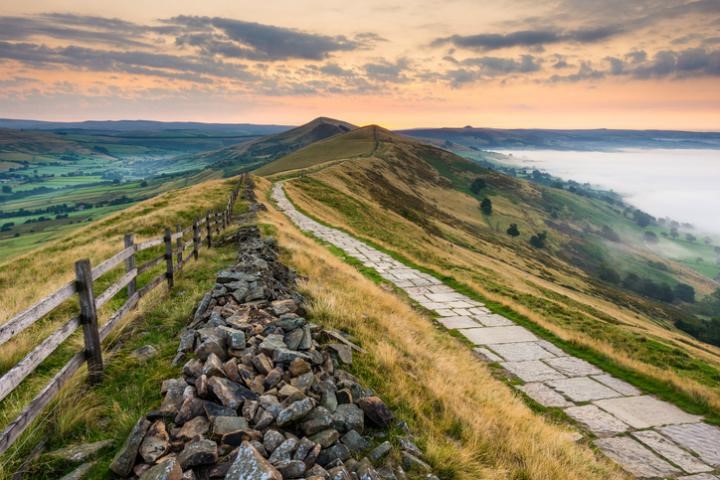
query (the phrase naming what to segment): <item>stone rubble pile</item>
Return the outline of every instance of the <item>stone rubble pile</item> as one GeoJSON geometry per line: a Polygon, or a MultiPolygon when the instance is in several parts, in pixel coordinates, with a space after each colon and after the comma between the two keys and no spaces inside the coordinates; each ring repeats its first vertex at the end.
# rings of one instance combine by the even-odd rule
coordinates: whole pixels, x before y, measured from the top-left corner
{"type": "Polygon", "coordinates": [[[110,468],[118,477],[163,480],[226,478],[234,480],[326,479],[341,480],[405,479],[409,470],[415,477],[434,478],[403,422],[397,422],[385,403],[343,368],[351,364],[354,346],[337,335],[331,336],[305,319],[301,294],[296,293],[294,273],[279,262],[274,241],[262,239],[256,225],[243,226],[238,233],[239,255],[236,266],[219,273],[214,288],[201,301],[191,324],[181,335],[176,362],[184,364],[181,377],[164,381],[161,392],[165,396],[160,408],[139,419],[110,468]],[[390,444],[387,430],[391,427],[406,428],[397,449],[390,444]]]}

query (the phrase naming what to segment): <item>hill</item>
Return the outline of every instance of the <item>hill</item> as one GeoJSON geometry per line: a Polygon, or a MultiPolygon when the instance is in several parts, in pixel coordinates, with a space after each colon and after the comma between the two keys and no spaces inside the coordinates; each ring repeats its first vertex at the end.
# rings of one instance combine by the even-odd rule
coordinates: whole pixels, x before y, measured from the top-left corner
{"type": "Polygon", "coordinates": [[[448,148],[464,147],[474,149],[536,149],[600,151],[627,148],[675,148],[716,149],[720,148],[720,132],[687,132],[683,131],[590,129],[586,130],[518,129],[468,128],[424,128],[404,130],[397,132],[410,136],[426,140],[448,148]]]}
{"type": "Polygon", "coordinates": [[[553,187],[506,176],[436,147],[402,137],[372,125],[332,139],[333,151],[324,156],[311,146],[265,167],[262,171],[291,178],[286,188],[292,200],[303,210],[332,225],[336,225],[411,262],[461,284],[487,299],[518,312],[553,336],[581,347],[595,362],[611,362],[628,377],[637,376],[656,385],[657,392],[681,396],[691,404],[696,397],[720,413],[719,391],[720,351],[687,335],[677,327],[693,320],[691,299],[661,299],[663,292],[681,292],[689,285],[699,297],[710,294],[718,284],[658,254],[653,244],[644,242],[644,228],[638,224],[639,213],[627,213],[628,206],[611,197],[553,187]],[[358,155],[357,142],[377,142],[376,148],[358,155]],[[290,159],[314,157],[297,171],[290,159]],[[480,206],[483,199],[491,200],[492,210],[485,214],[480,206]],[[343,158],[342,145],[347,139],[347,152],[343,158]],[[509,234],[513,224],[518,235],[509,234]]]}
{"type": "Polygon", "coordinates": [[[247,141],[227,148],[205,153],[196,157],[201,162],[212,164],[213,168],[220,169],[228,175],[243,171],[248,171],[253,169],[315,142],[352,130],[356,127],[344,121],[323,117],[319,117],[311,122],[284,132],[247,141]]]}

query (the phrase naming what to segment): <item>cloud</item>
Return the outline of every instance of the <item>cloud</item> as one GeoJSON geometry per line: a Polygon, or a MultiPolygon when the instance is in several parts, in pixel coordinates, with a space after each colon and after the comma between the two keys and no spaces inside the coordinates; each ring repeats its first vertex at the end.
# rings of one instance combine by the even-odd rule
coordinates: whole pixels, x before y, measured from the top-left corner
{"type": "Polygon", "coordinates": [[[363,68],[368,78],[372,80],[384,82],[401,83],[406,82],[410,79],[404,74],[409,71],[410,63],[408,59],[404,58],[400,58],[394,62],[389,62],[385,60],[365,64],[363,68]]]}
{"type": "Polygon", "coordinates": [[[138,51],[115,51],[72,46],[55,48],[37,44],[0,42],[0,59],[14,60],[40,68],[60,65],[95,71],[121,72],[197,81],[205,84],[209,81],[206,75],[248,80],[253,79],[253,75],[242,65],[232,64],[205,58],[198,58],[138,51]]]}
{"type": "Polygon", "coordinates": [[[440,46],[450,44],[460,48],[487,51],[512,47],[542,47],[545,45],[570,42],[577,43],[594,43],[617,35],[623,32],[621,28],[613,26],[590,28],[569,31],[541,30],[524,30],[501,34],[454,35],[449,37],[439,38],[432,42],[432,46],[440,46]]]}
{"type": "Polygon", "coordinates": [[[292,29],[226,18],[216,17],[178,16],[163,21],[169,25],[184,27],[188,33],[178,36],[176,41],[178,45],[188,45],[199,48],[206,54],[262,61],[275,61],[292,59],[321,60],[326,59],[333,52],[354,50],[366,45],[370,34],[363,34],[363,43],[349,39],[344,36],[329,36],[308,33],[292,29]]]}
{"type": "Polygon", "coordinates": [[[461,63],[468,66],[477,66],[481,68],[481,72],[485,75],[492,76],[516,73],[526,73],[535,72],[540,70],[540,66],[536,57],[529,55],[522,55],[518,60],[510,58],[489,57],[471,58],[463,60],[461,63]]]}

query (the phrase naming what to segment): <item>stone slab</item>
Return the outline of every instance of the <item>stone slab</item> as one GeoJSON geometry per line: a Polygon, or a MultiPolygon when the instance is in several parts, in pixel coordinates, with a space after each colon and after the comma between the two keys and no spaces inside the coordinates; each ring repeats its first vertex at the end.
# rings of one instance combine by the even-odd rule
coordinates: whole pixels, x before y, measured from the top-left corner
{"type": "Polygon", "coordinates": [[[518,342],[520,343],[499,344],[491,346],[491,349],[506,360],[509,361],[517,361],[538,360],[550,358],[556,357],[536,342],[518,342]]]}
{"type": "Polygon", "coordinates": [[[564,378],[564,375],[540,361],[532,360],[533,361],[510,362],[505,362],[501,364],[504,368],[512,373],[525,382],[539,382],[556,379],[564,378]]]}
{"type": "Polygon", "coordinates": [[[533,333],[522,327],[518,326],[505,326],[503,327],[488,327],[462,330],[462,334],[472,342],[477,345],[487,345],[508,343],[525,342],[538,340],[533,333]]]}
{"type": "Polygon", "coordinates": [[[663,425],[698,422],[702,417],[688,414],[671,404],[657,399],[651,396],[640,396],[601,400],[593,402],[598,406],[637,429],[643,429],[663,425]]]}
{"type": "Polygon", "coordinates": [[[595,374],[602,374],[603,372],[599,369],[586,361],[573,357],[566,356],[552,359],[547,359],[546,363],[570,377],[577,377],[595,374]]]}
{"type": "Polygon", "coordinates": [[[581,402],[618,397],[619,393],[587,377],[576,377],[574,378],[566,378],[547,382],[547,385],[563,394],[572,400],[577,402],[581,402]]]}
{"type": "Polygon", "coordinates": [[[529,383],[516,387],[521,391],[540,404],[546,407],[569,407],[573,405],[572,403],[568,401],[561,395],[542,383],[529,383]]]}
{"type": "Polygon", "coordinates": [[[462,300],[463,296],[461,294],[454,292],[440,293],[431,293],[426,295],[433,301],[438,302],[453,302],[457,300],[462,300]]]}
{"type": "Polygon", "coordinates": [[[496,314],[485,314],[483,315],[474,315],[474,317],[484,325],[489,327],[506,326],[510,326],[515,325],[512,321],[500,315],[496,314]]]}
{"type": "Polygon", "coordinates": [[[714,469],[699,460],[699,459],[679,447],[670,440],[653,430],[645,430],[643,431],[632,432],[632,436],[663,457],[682,469],[684,471],[688,473],[698,473],[709,472],[714,469]]]}
{"type": "Polygon", "coordinates": [[[628,383],[606,374],[601,375],[593,375],[591,378],[600,382],[625,396],[636,396],[641,395],[641,391],[628,383]]]}
{"type": "Polygon", "coordinates": [[[608,436],[622,433],[628,430],[629,426],[623,422],[608,413],[601,410],[594,405],[583,405],[585,406],[570,407],[564,410],[569,416],[586,427],[597,436],[608,436]]]}
{"type": "Polygon", "coordinates": [[[648,478],[665,477],[682,473],[677,469],[656,455],[650,450],[637,441],[629,437],[615,437],[595,440],[595,445],[601,449],[606,455],[617,462],[627,471],[637,477],[642,478],[648,478]]]}
{"type": "Polygon", "coordinates": [[[562,356],[567,356],[569,355],[553,344],[546,340],[539,340],[537,343],[545,349],[559,357],[562,356]]]}
{"type": "Polygon", "coordinates": [[[715,467],[720,467],[720,428],[703,423],[694,423],[690,424],[666,426],[658,429],[661,433],[673,440],[677,444],[695,453],[705,462],[715,467]]]}
{"type": "Polygon", "coordinates": [[[472,350],[479,355],[486,361],[493,362],[502,362],[503,359],[488,349],[484,347],[477,347],[472,350]]]}
{"type": "Polygon", "coordinates": [[[700,473],[702,474],[696,474],[678,477],[677,476],[678,480],[720,480],[720,477],[713,475],[705,473],[700,473]]]}
{"type": "Polygon", "coordinates": [[[439,316],[443,317],[447,317],[456,316],[456,313],[451,309],[435,309],[435,311],[439,316]]]}
{"type": "Polygon", "coordinates": [[[471,318],[467,316],[454,316],[452,317],[442,317],[437,319],[439,323],[449,329],[457,329],[476,328],[480,326],[478,323],[471,318]]]}

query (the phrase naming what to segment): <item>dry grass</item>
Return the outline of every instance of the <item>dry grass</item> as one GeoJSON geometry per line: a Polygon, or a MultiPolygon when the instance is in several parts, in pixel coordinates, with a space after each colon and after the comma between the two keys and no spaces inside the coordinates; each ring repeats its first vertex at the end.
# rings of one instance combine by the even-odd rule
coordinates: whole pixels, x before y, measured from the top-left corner
{"type": "MultiPolygon", "coordinates": [[[[589,447],[573,443],[566,428],[533,413],[509,387],[492,376],[487,366],[479,361],[458,341],[439,331],[428,318],[421,316],[399,297],[379,287],[300,232],[281,214],[271,207],[261,220],[276,225],[281,245],[290,264],[308,279],[301,286],[311,300],[311,312],[314,319],[322,324],[350,332],[369,353],[356,357],[355,372],[374,387],[411,425],[419,435],[432,463],[444,478],[469,479],[531,478],[536,479],[619,479],[625,477],[615,466],[597,457],[589,447]]],[[[258,187],[267,191],[270,183],[259,179],[258,187]]]]}
{"type": "MultiPolygon", "coordinates": [[[[362,225],[342,211],[312,197],[300,186],[291,182],[286,183],[286,191],[297,205],[327,223],[341,227],[361,238],[366,237],[390,251],[398,252],[418,265],[448,274],[490,300],[506,305],[562,339],[599,352],[621,366],[667,383],[677,390],[720,412],[720,392],[717,388],[717,379],[710,383],[694,378],[695,370],[664,365],[654,365],[643,350],[634,348],[630,342],[621,347],[596,333],[616,329],[619,337],[637,334],[640,339],[653,339],[718,368],[720,364],[720,349],[703,343],[679,331],[657,322],[648,314],[616,304],[599,296],[585,281],[583,272],[572,269],[558,270],[523,256],[499,243],[487,242],[474,238],[448,221],[440,225],[445,238],[436,236],[389,210],[369,196],[357,179],[362,177],[356,172],[363,168],[382,171],[383,176],[399,188],[405,187],[394,169],[383,168],[383,161],[352,160],[330,166],[311,175],[360,203],[364,209],[364,218],[373,220],[362,225]],[[577,317],[575,323],[563,322],[541,308],[528,306],[518,299],[518,294],[544,300],[546,306],[558,301],[548,297],[548,292],[562,297],[562,307],[577,317]],[[473,245],[472,250],[462,245],[473,245]]],[[[467,216],[462,206],[464,193],[414,184],[415,194],[422,198],[431,198],[447,219],[467,216]]]]}

